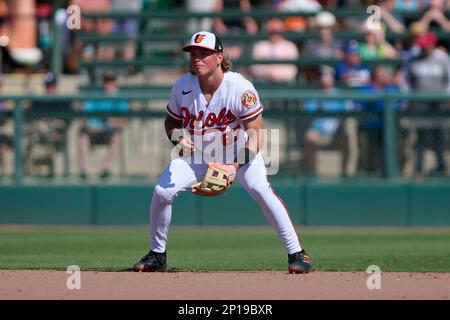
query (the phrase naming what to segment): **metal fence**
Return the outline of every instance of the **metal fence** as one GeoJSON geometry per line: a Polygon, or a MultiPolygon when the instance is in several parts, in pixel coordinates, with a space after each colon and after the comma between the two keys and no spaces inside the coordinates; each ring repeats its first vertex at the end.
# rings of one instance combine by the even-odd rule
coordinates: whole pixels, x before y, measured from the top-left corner
{"type": "MultiPolygon", "coordinates": [[[[352,92],[342,92],[338,95],[326,96],[317,91],[283,90],[273,90],[268,89],[260,92],[264,108],[265,127],[280,130],[279,141],[270,141],[279,149],[279,172],[277,177],[302,178],[383,178],[392,179],[403,178],[448,177],[450,162],[450,150],[449,141],[450,123],[449,96],[432,94],[359,94],[352,92]],[[371,103],[383,100],[385,108],[382,112],[360,110],[351,108],[344,112],[307,111],[304,103],[311,100],[319,101],[332,100],[344,101],[352,105],[362,102],[371,103]],[[317,119],[332,119],[338,126],[332,138],[325,141],[310,140],[308,133],[317,119]],[[416,103],[427,104],[428,108],[415,109],[416,103]],[[397,108],[398,101],[403,101],[406,108],[397,108]]],[[[10,138],[12,148],[5,147],[0,165],[0,173],[4,181],[10,180],[20,183],[29,178],[78,179],[80,172],[80,135],[83,119],[95,117],[116,117],[128,119],[121,131],[122,138],[119,152],[114,161],[112,178],[141,178],[147,180],[155,180],[170,159],[171,144],[167,141],[163,125],[168,92],[160,90],[146,93],[128,93],[106,98],[100,94],[90,94],[66,96],[1,96],[1,101],[11,101],[12,110],[1,112],[0,135],[10,138]],[[125,112],[85,112],[82,107],[85,102],[96,100],[128,101],[129,110],[125,112]]],[[[103,143],[91,146],[91,168],[88,176],[98,177],[101,170],[100,163],[107,152],[103,143]]]]}

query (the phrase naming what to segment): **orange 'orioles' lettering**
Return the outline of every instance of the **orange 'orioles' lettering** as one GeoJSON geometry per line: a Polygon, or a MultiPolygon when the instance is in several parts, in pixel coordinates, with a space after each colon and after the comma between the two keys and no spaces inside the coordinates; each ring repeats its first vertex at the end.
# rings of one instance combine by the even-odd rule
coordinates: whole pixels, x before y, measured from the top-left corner
{"type": "MultiPolygon", "coordinates": [[[[201,128],[209,128],[216,127],[223,128],[227,126],[227,125],[236,121],[236,118],[231,111],[226,109],[227,108],[222,108],[222,109],[217,116],[215,113],[210,113],[206,116],[205,123],[202,124],[201,128]]],[[[196,127],[196,123],[201,123],[204,113],[202,110],[198,115],[192,114],[191,115],[187,107],[182,107],[181,112],[183,120],[183,128],[198,129],[198,124],[196,127]]]]}

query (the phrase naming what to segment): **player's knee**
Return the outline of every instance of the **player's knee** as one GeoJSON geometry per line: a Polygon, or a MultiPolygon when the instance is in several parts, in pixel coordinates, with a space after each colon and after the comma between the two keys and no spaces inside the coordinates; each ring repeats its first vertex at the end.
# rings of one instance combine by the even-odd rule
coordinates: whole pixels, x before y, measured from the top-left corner
{"type": "Polygon", "coordinates": [[[156,185],[153,192],[153,197],[152,201],[165,202],[169,203],[172,201],[172,197],[174,196],[173,192],[169,191],[171,190],[167,188],[164,188],[160,185],[156,185]]]}

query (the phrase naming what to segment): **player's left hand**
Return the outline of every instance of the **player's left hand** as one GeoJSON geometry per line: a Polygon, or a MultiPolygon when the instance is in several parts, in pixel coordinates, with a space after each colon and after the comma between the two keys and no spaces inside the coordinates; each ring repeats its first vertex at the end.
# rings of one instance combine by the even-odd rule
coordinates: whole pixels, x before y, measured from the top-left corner
{"type": "Polygon", "coordinates": [[[234,182],[236,175],[236,169],[234,165],[228,164],[224,164],[213,162],[211,163],[209,163],[209,165],[219,168],[227,172],[228,174],[228,188],[234,182]]]}
{"type": "Polygon", "coordinates": [[[202,181],[198,182],[191,186],[191,189],[194,194],[202,196],[216,196],[226,191],[231,185],[235,178],[236,174],[236,170],[233,165],[229,165],[218,163],[212,162],[209,163],[205,174],[202,181]]]}

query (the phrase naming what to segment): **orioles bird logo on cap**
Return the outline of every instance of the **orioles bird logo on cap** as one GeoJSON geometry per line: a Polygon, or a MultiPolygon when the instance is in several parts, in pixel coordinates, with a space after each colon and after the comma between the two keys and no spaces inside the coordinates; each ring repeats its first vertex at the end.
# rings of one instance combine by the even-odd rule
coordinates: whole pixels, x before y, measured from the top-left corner
{"type": "Polygon", "coordinates": [[[203,39],[207,36],[203,34],[197,34],[194,40],[195,43],[199,43],[203,41],[203,39]]]}

